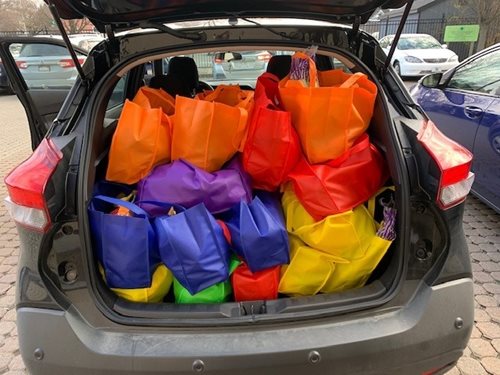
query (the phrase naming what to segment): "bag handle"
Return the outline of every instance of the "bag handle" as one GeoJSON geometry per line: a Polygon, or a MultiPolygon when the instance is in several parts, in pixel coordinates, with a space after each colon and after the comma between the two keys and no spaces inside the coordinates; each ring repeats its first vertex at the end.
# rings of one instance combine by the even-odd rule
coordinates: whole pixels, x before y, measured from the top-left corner
{"type": "Polygon", "coordinates": [[[375,217],[375,213],[376,199],[379,195],[388,190],[395,191],[395,186],[385,186],[381,188],[368,200],[368,206],[367,208],[370,215],[373,219],[375,217]]]}
{"type": "Polygon", "coordinates": [[[248,131],[247,123],[248,119],[248,112],[246,109],[239,107],[235,107],[240,110],[240,116],[236,131],[232,141],[232,146],[240,152],[243,152],[244,147],[246,142],[248,131]],[[235,145],[235,140],[241,132],[244,132],[243,136],[239,145],[235,145]]]}
{"type": "Polygon", "coordinates": [[[116,198],[109,197],[102,195],[98,195],[94,197],[91,199],[96,200],[100,200],[100,201],[112,204],[116,206],[120,206],[125,208],[132,212],[136,215],[140,216],[149,217],[149,216],[146,211],[136,205],[136,204],[116,198]]]}
{"type": "Polygon", "coordinates": [[[142,200],[135,203],[137,205],[145,204],[152,205],[163,208],[168,208],[172,207],[180,212],[181,212],[185,211],[185,207],[181,205],[172,203],[162,202],[147,200],[142,200]]]}
{"type": "Polygon", "coordinates": [[[352,75],[338,87],[343,88],[349,88],[353,86],[362,78],[366,77],[365,74],[358,72],[353,74],[352,75]]]}
{"type": "MultiPolygon", "coordinates": [[[[304,59],[308,61],[309,75],[309,87],[315,88],[319,87],[318,80],[318,75],[316,65],[314,61],[311,57],[306,54],[302,52],[296,52],[292,57],[292,59],[304,59]]],[[[290,72],[284,79],[280,81],[279,86],[281,87],[285,87],[287,82],[290,80],[290,72]]]]}
{"type": "Polygon", "coordinates": [[[368,136],[365,132],[356,142],[356,143],[339,157],[328,162],[328,166],[334,167],[338,167],[341,165],[355,153],[357,153],[365,149],[370,147],[370,141],[368,136]]]}
{"type": "Polygon", "coordinates": [[[220,85],[216,87],[216,89],[210,92],[203,97],[203,100],[213,102],[211,101],[215,101],[224,90],[237,90],[239,94],[242,91],[239,85],[220,85]]]}

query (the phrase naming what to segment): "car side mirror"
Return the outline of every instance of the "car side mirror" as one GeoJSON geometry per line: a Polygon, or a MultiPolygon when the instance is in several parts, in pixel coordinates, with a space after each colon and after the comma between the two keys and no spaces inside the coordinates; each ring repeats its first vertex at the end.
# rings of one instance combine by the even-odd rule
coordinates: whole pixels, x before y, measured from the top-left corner
{"type": "Polygon", "coordinates": [[[447,49],[448,47],[448,45],[446,44],[442,44],[442,48],[447,49]]]}
{"type": "Polygon", "coordinates": [[[441,73],[432,73],[434,74],[430,74],[423,77],[421,82],[422,86],[426,87],[427,88],[438,88],[440,84],[443,74],[441,73]]]}

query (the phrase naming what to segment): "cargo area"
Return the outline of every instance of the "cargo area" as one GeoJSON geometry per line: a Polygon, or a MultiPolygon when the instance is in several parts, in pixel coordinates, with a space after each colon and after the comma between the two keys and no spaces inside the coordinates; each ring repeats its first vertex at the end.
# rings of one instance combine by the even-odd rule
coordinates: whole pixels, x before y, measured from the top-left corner
{"type": "MultiPolygon", "coordinates": [[[[357,310],[382,303],[393,297],[402,273],[403,255],[399,241],[404,235],[400,223],[403,216],[395,156],[387,119],[390,106],[376,79],[361,66],[340,54],[295,48],[283,50],[232,46],[228,51],[223,49],[158,57],[122,70],[122,76],[109,91],[105,114],[93,130],[93,152],[97,155],[89,170],[89,218],[93,249],[89,258],[96,282],[96,290],[106,305],[116,313],[127,318],[172,319],[179,323],[221,321],[244,324],[247,320],[288,319],[357,310]],[[267,120],[266,126],[279,125],[294,103],[304,103],[306,99],[295,100],[303,94],[286,93],[286,89],[309,87],[314,79],[318,90],[331,98],[312,100],[339,121],[367,120],[367,125],[350,139],[341,151],[329,158],[329,146],[316,147],[313,139],[310,147],[304,139],[308,126],[304,116],[291,114],[287,118],[293,129],[285,138],[258,126],[267,120]],[[239,135],[240,143],[223,152],[231,137],[222,130],[217,134],[224,139],[209,141],[198,122],[205,121],[211,129],[228,120],[229,110],[246,114],[246,129],[239,135]],[[168,131],[170,155],[143,162],[138,160],[151,154],[148,144],[162,152],[161,143],[141,143],[141,131],[151,123],[172,126],[168,131]],[[145,267],[150,284],[133,284],[143,255],[126,259],[121,256],[142,242],[157,253],[145,267]],[[154,233],[119,245],[125,221],[132,219],[147,220],[154,233]],[[223,154],[213,166],[207,154],[198,157],[197,148],[206,141],[206,150],[211,147],[223,154]],[[107,270],[106,263],[112,258],[121,260],[122,275],[107,270]],[[268,87],[258,87],[257,80],[270,73],[279,78],[268,87]],[[311,70],[299,66],[309,55],[315,63],[318,77],[311,77],[311,70]],[[348,88],[344,83],[355,77],[347,99],[338,101],[344,94],[342,90],[333,92],[327,88],[348,88]],[[294,142],[298,146],[296,160],[292,162],[290,146],[294,142]],[[123,140],[125,121],[131,133],[124,144],[123,140]],[[149,164],[141,174],[132,165],[149,164]],[[228,110],[215,122],[219,109],[228,110]],[[219,248],[217,258],[207,248],[219,248]],[[208,121],[203,108],[213,111],[208,121]],[[137,82],[135,91],[130,92],[132,79],[137,82]],[[282,159],[274,156],[283,147],[282,159]],[[295,123],[304,120],[305,130],[295,123]],[[174,100],[165,101],[164,91],[174,100]],[[106,255],[110,248],[117,254],[106,255]],[[323,148],[327,154],[316,153],[323,148]],[[370,110],[369,95],[373,96],[370,110]]],[[[315,116],[323,111],[316,108],[308,115],[315,116]]],[[[161,130],[149,139],[161,137],[161,130]]]]}

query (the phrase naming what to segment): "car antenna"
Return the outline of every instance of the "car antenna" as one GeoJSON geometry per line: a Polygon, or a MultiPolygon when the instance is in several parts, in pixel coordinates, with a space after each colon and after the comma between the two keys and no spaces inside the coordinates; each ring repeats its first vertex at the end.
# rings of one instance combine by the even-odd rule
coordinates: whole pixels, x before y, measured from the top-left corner
{"type": "Polygon", "coordinates": [[[384,74],[387,70],[389,65],[396,48],[398,42],[401,35],[403,31],[404,26],[409,15],[411,8],[413,4],[413,0],[408,0],[407,4],[405,8],[392,43],[384,65],[382,71],[384,74]]]}
{"type": "Polygon", "coordinates": [[[67,34],[63,24],[56,8],[52,1],[49,1],[49,9],[53,17],[55,22],[57,25],[63,39],[67,47],[74,64],[82,80],[85,81],[85,75],[82,67],[75,51],[67,34]]]}

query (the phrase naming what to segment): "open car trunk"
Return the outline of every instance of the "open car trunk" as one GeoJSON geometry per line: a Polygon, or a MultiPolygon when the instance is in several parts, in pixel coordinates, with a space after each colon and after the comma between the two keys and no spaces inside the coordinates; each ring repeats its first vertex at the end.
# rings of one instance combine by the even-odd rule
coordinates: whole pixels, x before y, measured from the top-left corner
{"type": "MultiPolygon", "coordinates": [[[[375,76],[353,55],[342,49],[334,48],[328,49],[320,47],[318,51],[317,62],[319,70],[338,68],[348,71],[365,73],[372,81],[377,83],[378,89],[374,112],[368,131],[371,142],[378,147],[387,164],[390,175],[385,185],[396,187],[393,195],[397,211],[396,238],[363,287],[333,293],[293,297],[280,294],[278,299],[236,302],[232,296],[227,302],[211,304],[175,304],[172,290],[161,303],[141,303],[128,301],[118,297],[108,288],[99,271],[95,255],[89,257],[94,275],[96,296],[98,304],[121,322],[128,324],[169,325],[177,326],[192,325],[232,325],[281,320],[293,320],[317,317],[369,308],[383,304],[393,298],[403,274],[404,242],[409,230],[406,226],[400,224],[404,222],[406,197],[403,197],[403,192],[400,188],[401,177],[395,150],[396,145],[393,133],[389,129],[392,125],[389,103],[382,87],[375,76]]],[[[86,194],[88,201],[91,197],[93,186],[106,175],[109,147],[118,122],[121,106],[110,107],[104,112],[107,103],[103,103],[90,137],[95,140],[92,146],[93,162],[89,167],[87,185],[89,190],[86,194]]],[[[140,71],[144,73],[151,65],[143,63],[177,55],[187,55],[196,54],[196,50],[190,49],[185,51],[167,52],[156,52],[154,56],[142,54],[138,54],[120,69],[120,77],[128,77],[134,77],[140,71]]],[[[252,43],[243,43],[239,46],[232,42],[230,51],[269,50],[277,50],[277,42],[252,47],[252,43]]],[[[292,51],[304,50],[305,44],[291,43],[283,43],[282,51],[292,51]]],[[[204,48],[203,53],[215,53],[225,49],[219,46],[210,49],[204,48]]],[[[108,86],[108,94],[100,96],[109,99],[115,86],[108,86]]],[[[338,39],[340,47],[348,48],[347,36],[344,41],[338,39]]],[[[214,79],[210,82],[215,86],[224,83],[214,79]]],[[[128,93],[127,97],[132,98],[135,93],[128,93]]],[[[235,79],[228,83],[235,84],[239,82],[235,79]]],[[[147,36],[138,37],[138,43],[147,36]]],[[[115,75],[114,82],[120,78],[115,75]]],[[[199,80],[203,80],[202,73],[199,80]]]]}

